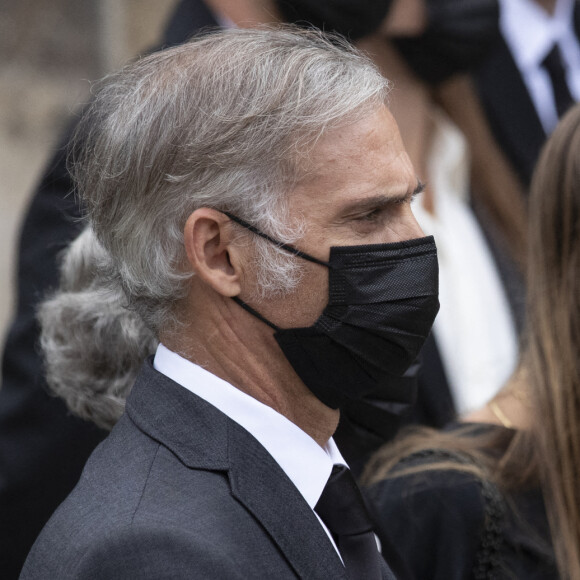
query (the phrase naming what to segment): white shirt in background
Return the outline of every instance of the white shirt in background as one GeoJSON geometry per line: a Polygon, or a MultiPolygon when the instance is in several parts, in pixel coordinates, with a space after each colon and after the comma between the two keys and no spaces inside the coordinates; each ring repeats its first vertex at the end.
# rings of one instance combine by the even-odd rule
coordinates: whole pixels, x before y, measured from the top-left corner
{"type": "Polygon", "coordinates": [[[436,127],[429,161],[428,178],[435,200],[435,216],[428,213],[421,205],[421,197],[414,202],[413,211],[426,235],[433,235],[437,243],[439,266],[439,295],[441,307],[434,324],[433,330],[454,403],[459,414],[463,415],[484,405],[501,389],[515,368],[518,355],[517,337],[505,291],[482,231],[469,206],[467,199],[469,166],[466,153],[467,148],[463,136],[451,123],[442,118],[436,118],[436,127]]]}

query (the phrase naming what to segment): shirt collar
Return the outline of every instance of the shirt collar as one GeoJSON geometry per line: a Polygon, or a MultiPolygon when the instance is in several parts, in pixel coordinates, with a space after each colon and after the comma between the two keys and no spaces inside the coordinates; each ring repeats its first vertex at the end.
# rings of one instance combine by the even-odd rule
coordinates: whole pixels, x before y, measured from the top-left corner
{"type": "Polygon", "coordinates": [[[572,32],[574,0],[557,0],[554,15],[549,15],[533,0],[500,0],[500,28],[520,71],[539,66],[554,44],[565,35],[572,32]]]}
{"type": "Polygon", "coordinates": [[[253,435],[271,455],[294,484],[313,510],[330,476],[334,464],[346,464],[332,437],[322,449],[312,438],[284,416],[201,367],[183,358],[160,343],[154,358],[154,368],[174,381],[213,405],[253,435]]]}

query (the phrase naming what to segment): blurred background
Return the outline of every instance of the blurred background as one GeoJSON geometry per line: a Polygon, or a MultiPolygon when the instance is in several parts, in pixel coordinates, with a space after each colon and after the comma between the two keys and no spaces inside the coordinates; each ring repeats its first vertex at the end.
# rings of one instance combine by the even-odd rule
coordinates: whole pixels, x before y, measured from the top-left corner
{"type": "Polygon", "coordinates": [[[176,0],[0,0],[0,346],[4,343],[6,329],[13,306],[13,277],[16,245],[22,216],[40,174],[68,119],[88,97],[92,81],[121,66],[125,61],[146,50],[154,44],[176,0]]]}

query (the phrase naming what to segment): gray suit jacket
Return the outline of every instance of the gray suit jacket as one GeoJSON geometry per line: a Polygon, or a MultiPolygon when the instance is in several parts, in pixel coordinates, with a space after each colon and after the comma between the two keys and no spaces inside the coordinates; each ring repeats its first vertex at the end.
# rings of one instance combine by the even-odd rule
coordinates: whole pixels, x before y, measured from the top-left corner
{"type": "MultiPolygon", "coordinates": [[[[334,580],[347,578],[343,565],[311,509],[280,467],[253,436],[214,407],[159,373],[146,362],[127,402],[126,412],[107,439],[92,454],[77,486],[49,521],[31,550],[21,575],[23,579],[82,579],[167,578],[270,579],[300,578],[334,580]]],[[[389,579],[393,577],[385,565],[383,577],[389,579]]]]}

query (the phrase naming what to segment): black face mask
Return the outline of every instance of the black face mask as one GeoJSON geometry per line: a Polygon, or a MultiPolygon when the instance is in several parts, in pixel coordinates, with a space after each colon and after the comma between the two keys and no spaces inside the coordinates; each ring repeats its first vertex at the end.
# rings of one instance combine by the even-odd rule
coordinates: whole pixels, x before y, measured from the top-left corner
{"type": "Polygon", "coordinates": [[[416,402],[418,391],[418,376],[420,372],[420,355],[402,377],[389,376],[388,389],[378,388],[356,400],[350,400],[341,408],[339,425],[333,436],[343,456],[354,473],[360,474],[373,453],[386,442],[392,440],[402,425],[412,420],[412,412],[416,402]]]}
{"type": "Polygon", "coordinates": [[[439,308],[437,254],[433,236],[388,244],[331,247],[329,262],[321,261],[289,245],[278,242],[243,220],[224,211],[229,218],[288,252],[329,269],[329,302],[318,319],[311,327],[280,329],[236,296],[236,302],[276,331],[274,336],[283,352],[300,378],[319,400],[331,408],[341,408],[350,401],[358,400],[373,392],[382,392],[381,398],[397,402],[400,381],[391,379],[402,377],[413,362],[427,337],[439,308]],[[395,389],[390,393],[391,383],[395,389]]]}
{"type": "Polygon", "coordinates": [[[393,39],[395,45],[415,73],[424,81],[431,84],[439,84],[454,75],[474,70],[501,38],[499,26],[499,0],[426,0],[428,26],[424,33],[417,37],[402,37],[393,39]]]}

